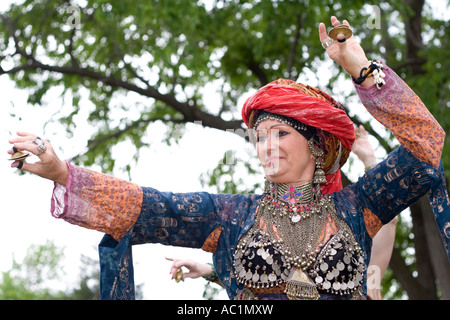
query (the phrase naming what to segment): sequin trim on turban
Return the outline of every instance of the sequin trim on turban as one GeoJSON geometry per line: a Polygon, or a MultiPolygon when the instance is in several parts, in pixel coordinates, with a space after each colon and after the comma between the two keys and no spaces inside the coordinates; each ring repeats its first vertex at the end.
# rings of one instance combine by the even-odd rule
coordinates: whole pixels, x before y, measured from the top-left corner
{"type": "Polygon", "coordinates": [[[256,120],[253,126],[254,129],[257,129],[259,123],[265,120],[274,120],[285,123],[294,128],[298,132],[306,138],[306,140],[310,140],[316,133],[316,128],[306,125],[300,122],[295,119],[277,114],[267,112],[263,110],[258,110],[256,120]]]}
{"type": "Polygon", "coordinates": [[[342,189],[340,169],[348,159],[355,139],[353,123],[339,103],[326,93],[316,88],[284,79],[278,79],[261,88],[254,94],[246,100],[242,110],[242,119],[249,128],[253,128],[261,110],[272,113],[292,118],[304,124],[318,129],[316,136],[325,154],[324,169],[326,173],[327,183],[322,186],[322,193],[331,193],[342,189]]]}

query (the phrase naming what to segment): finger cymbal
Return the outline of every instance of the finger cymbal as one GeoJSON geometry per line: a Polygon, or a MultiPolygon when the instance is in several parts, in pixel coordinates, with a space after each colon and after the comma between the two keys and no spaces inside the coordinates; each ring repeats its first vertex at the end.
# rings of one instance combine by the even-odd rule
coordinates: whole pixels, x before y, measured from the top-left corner
{"type": "Polygon", "coordinates": [[[15,161],[24,162],[27,157],[30,156],[30,153],[24,153],[20,151],[16,151],[18,152],[14,152],[9,160],[15,161]]]}
{"type": "Polygon", "coordinates": [[[331,29],[328,34],[329,37],[334,40],[337,40],[338,35],[343,34],[345,37],[347,39],[351,37],[353,33],[351,29],[346,25],[344,25],[342,24],[331,29]]]}
{"type": "Polygon", "coordinates": [[[180,282],[183,278],[183,270],[180,268],[178,268],[178,269],[175,276],[175,281],[176,283],[180,282]]]}

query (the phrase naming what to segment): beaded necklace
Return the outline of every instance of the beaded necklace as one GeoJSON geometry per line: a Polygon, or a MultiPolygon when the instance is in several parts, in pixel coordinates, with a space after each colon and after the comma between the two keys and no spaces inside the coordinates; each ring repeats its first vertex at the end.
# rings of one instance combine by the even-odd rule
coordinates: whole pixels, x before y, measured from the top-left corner
{"type": "MultiPolygon", "coordinates": [[[[328,195],[321,195],[319,187],[314,188],[310,182],[299,186],[290,186],[282,184],[266,183],[267,196],[261,200],[258,210],[255,224],[241,239],[236,248],[234,255],[234,273],[238,282],[249,288],[269,288],[285,283],[284,291],[290,299],[316,299],[320,297],[318,290],[330,290],[334,293],[349,294],[359,288],[359,282],[364,268],[358,265],[363,264],[362,257],[355,256],[351,261],[358,261],[349,268],[355,271],[352,276],[340,274],[342,266],[340,262],[344,263],[343,258],[333,260],[340,265],[335,268],[328,257],[337,253],[337,248],[332,250],[324,249],[330,247],[328,239],[324,234],[327,225],[331,220],[335,227],[333,241],[338,244],[341,253],[349,249],[352,254],[359,255],[361,251],[344,221],[337,217],[334,203],[328,195]]],[[[346,258],[345,263],[346,269],[349,265],[346,258]]]]}
{"type": "Polygon", "coordinates": [[[270,184],[270,193],[266,196],[273,208],[272,212],[273,216],[279,215],[281,217],[289,216],[292,223],[296,223],[303,219],[310,217],[311,215],[319,212],[319,208],[317,206],[317,201],[318,195],[317,190],[312,187],[312,182],[307,182],[307,183],[297,186],[282,184],[270,184]]]}

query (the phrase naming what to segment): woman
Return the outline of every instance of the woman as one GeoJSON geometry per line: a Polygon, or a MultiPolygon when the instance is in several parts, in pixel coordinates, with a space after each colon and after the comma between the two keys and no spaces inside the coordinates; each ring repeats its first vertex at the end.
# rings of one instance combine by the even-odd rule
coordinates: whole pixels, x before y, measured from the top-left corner
{"type": "MultiPolygon", "coordinates": [[[[10,140],[16,149],[29,151],[40,156],[41,162],[36,164],[23,163],[22,169],[56,181],[52,199],[52,214],[68,222],[107,233],[99,245],[101,273],[101,295],[103,299],[134,299],[132,255],[132,245],[154,242],[170,245],[200,248],[213,253],[214,265],[219,278],[231,299],[357,299],[366,297],[366,268],[370,255],[372,239],[381,227],[422,196],[429,192],[438,225],[442,233],[449,222],[448,202],[440,158],[444,137],[442,129],[410,88],[388,68],[369,62],[362,49],[352,36],[349,40],[329,41],[324,24],[319,25],[319,36],[329,56],[343,67],[357,81],[356,89],[366,107],[378,120],[392,130],[402,145],[384,161],[368,172],[354,185],[341,190],[339,169],[347,158],[354,140],[354,126],[339,104],[326,94],[317,89],[281,79],[262,88],[246,101],[242,112],[244,121],[255,133],[257,153],[267,177],[266,192],[262,195],[232,195],[201,193],[174,194],[140,186],[64,162],[57,158],[50,144],[31,134],[20,133],[18,138],[10,140]],[[368,67],[368,72],[360,72],[368,67]]],[[[335,27],[341,23],[333,16],[330,20],[335,27]]]]}
{"type": "MultiPolygon", "coordinates": [[[[371,278],[367,287],[367,298],[371,300],[382,300],[381,289],[381,280],[388,266],[391,257],[395,236],[395,231],[397,216],[387,224],[383,226],[373,239],[372,251],[368,270],[373,270],[372,275],[368,271],[368,277],[371,278]]],[[[202,263],[194,261],[190,259],[179,259],[165,258],[173,262],[170,271],[173,279],[184,281],[185,278],[197,278],[202,277],[208,281],[217,283],[222,286],[219,280],[212,264],[208,263],[202,263]],[[182,266],[188,269],[187,273],[181,272],[181,279],[178,272],[182,266]]],[[[364,163],[365,171],[367,171],[374,167],[377,163],[375,152],[368,139],[368,134],[361,124],[359,128],[355,127],[355,134],[356,138],[351,151],[364,163]]]]}

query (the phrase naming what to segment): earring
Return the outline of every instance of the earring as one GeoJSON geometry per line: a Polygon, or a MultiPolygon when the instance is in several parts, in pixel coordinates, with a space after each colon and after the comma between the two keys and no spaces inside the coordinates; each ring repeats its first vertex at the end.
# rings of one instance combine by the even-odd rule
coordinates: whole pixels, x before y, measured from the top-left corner
{"type": "Polygon", "coordinates": [[[324,153],[323,151],[315,141],[313,136],[308,142],[308,145],[310,150],[312,154],[316,159],[316,165],[315,163],[316,168],[314,173],[313,182],[315,184],[323,184],[327,182],[326,180],[325,173],[323,169],[324,163],[324,153]]]}
{"type": "Polygon", "coordinates": [[[322,157],[318,157],[317,159],[316,157],[316,168],[313,179],[313,183],[316,184],[324,184],[327,182],[323,168],[324,162],[322,157]]]}

